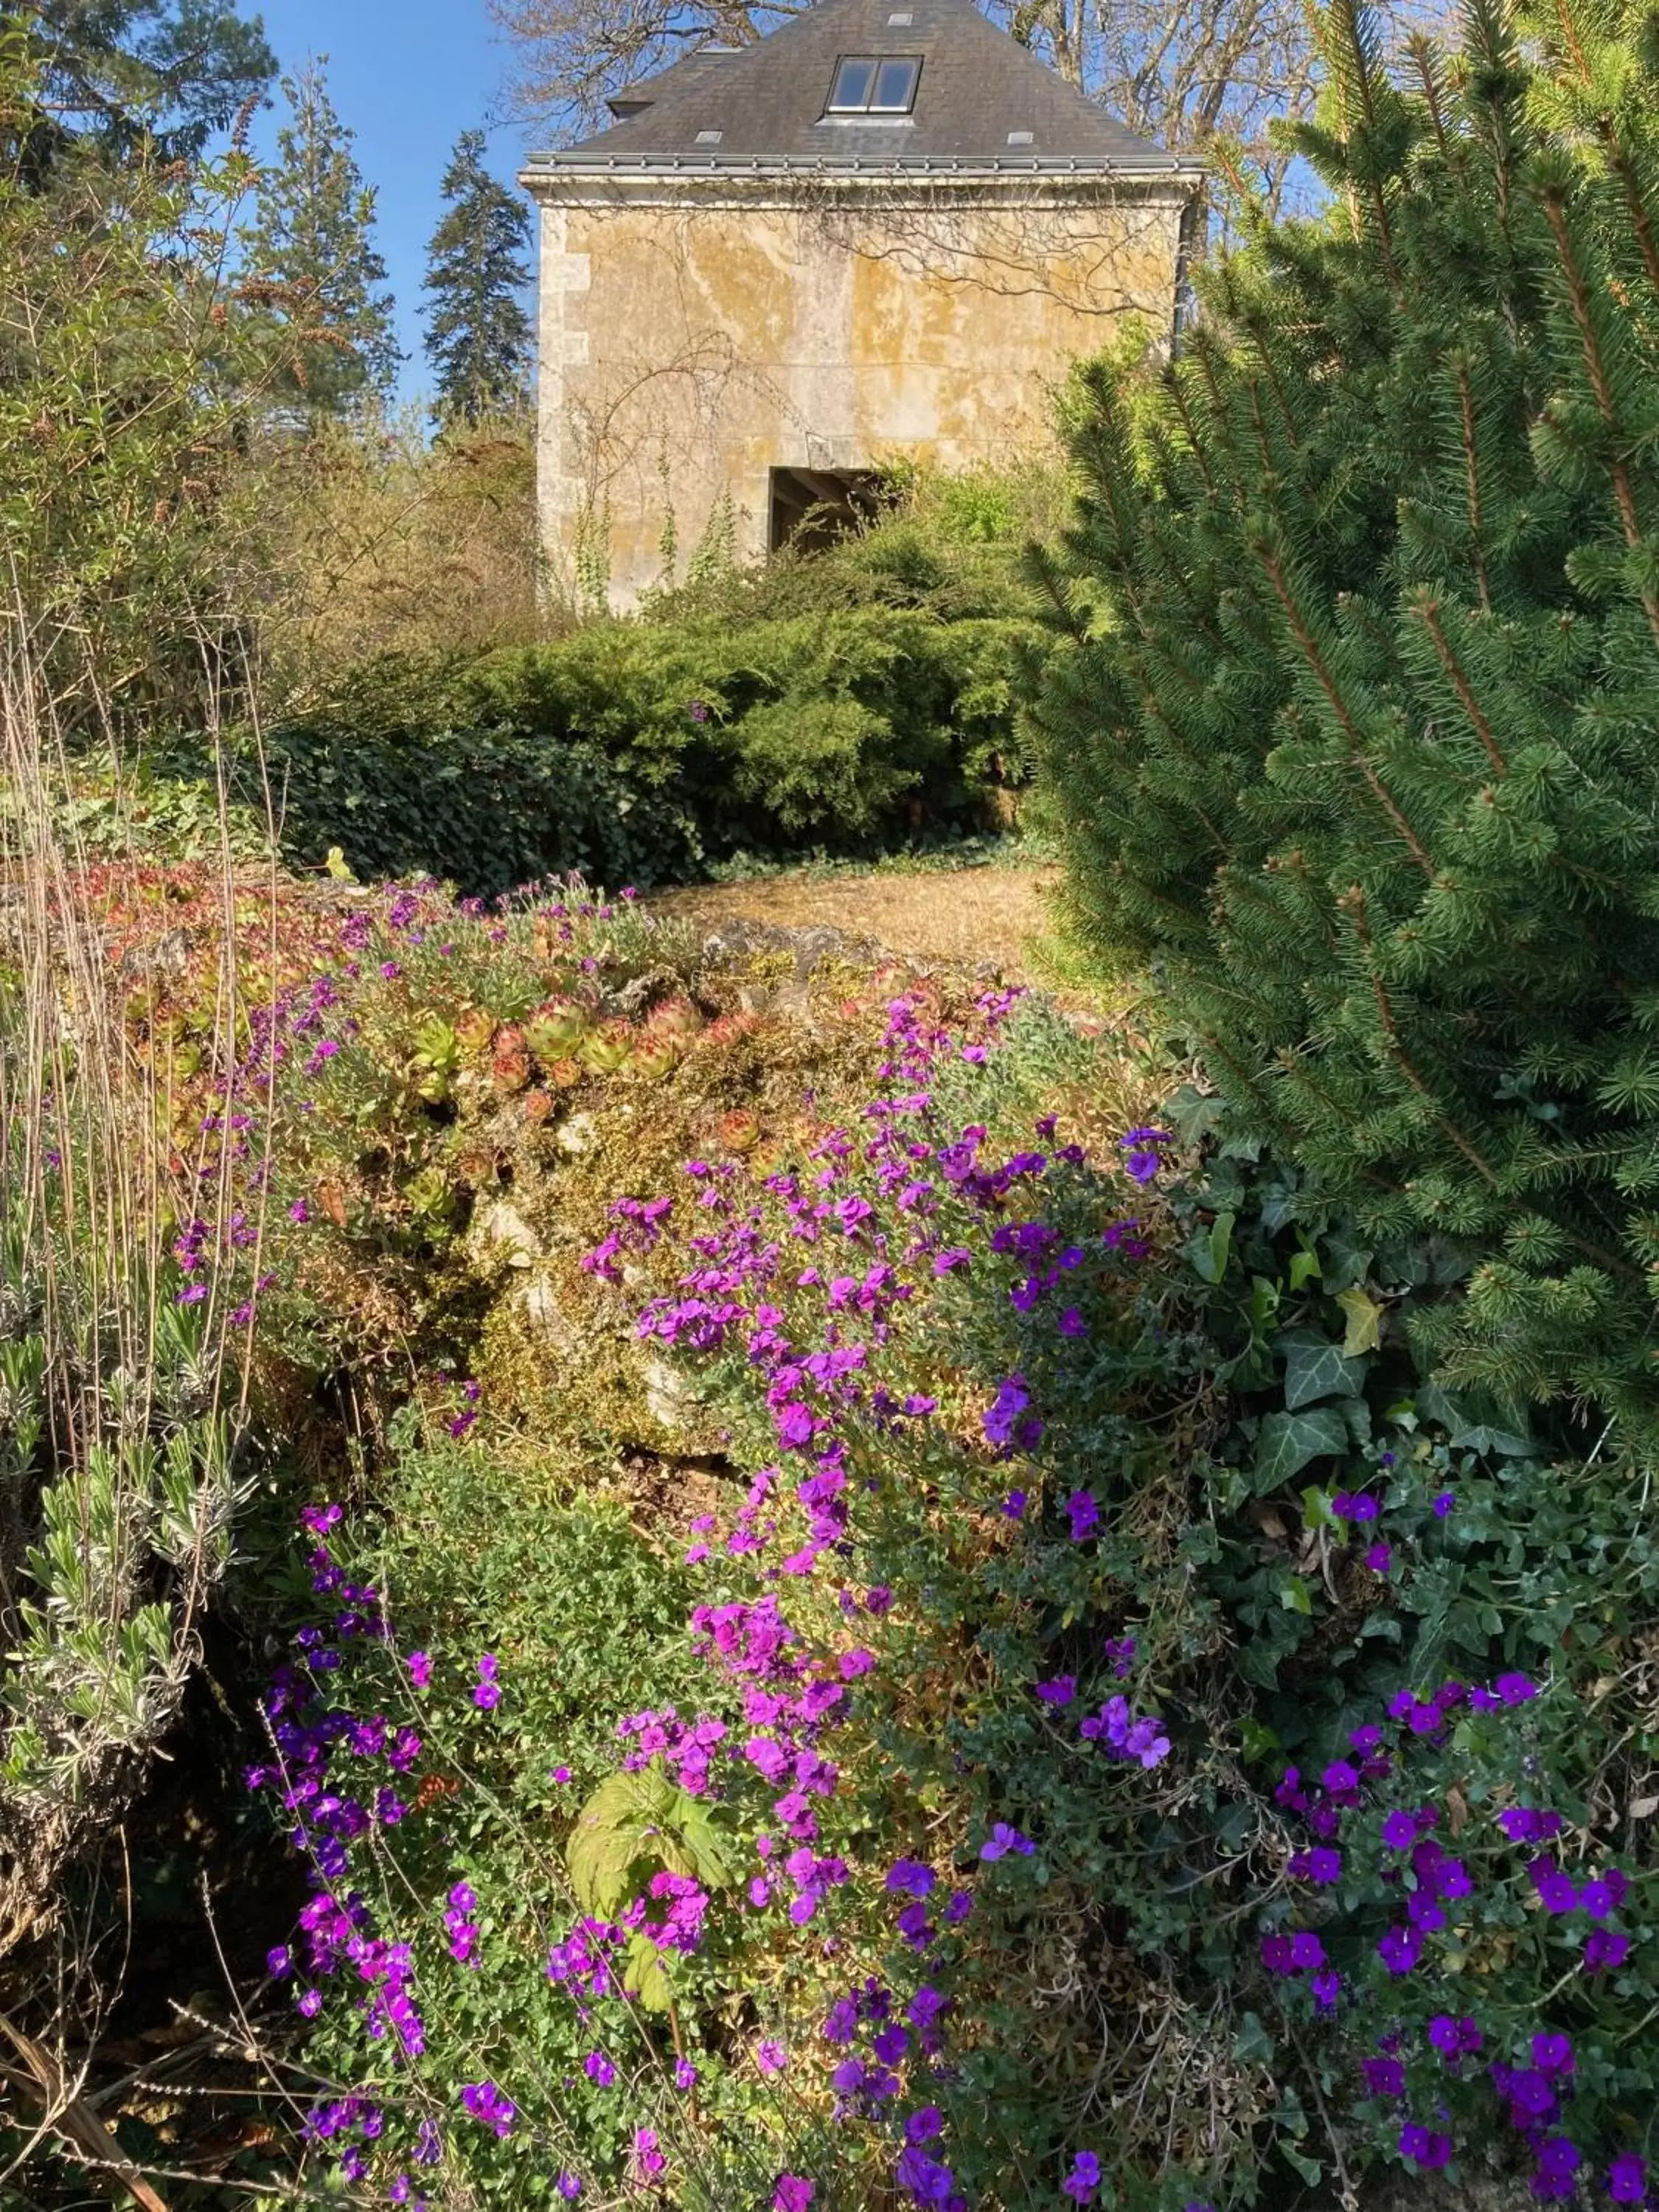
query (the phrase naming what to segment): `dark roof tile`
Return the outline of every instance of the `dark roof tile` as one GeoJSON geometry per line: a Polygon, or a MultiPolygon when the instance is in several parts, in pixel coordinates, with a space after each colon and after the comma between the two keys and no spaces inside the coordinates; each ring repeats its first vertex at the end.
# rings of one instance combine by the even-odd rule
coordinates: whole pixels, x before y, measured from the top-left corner
{"type": "Polygon", "coordinates": [[[707,46],[617,96],[618,106],[649,102],[575,147],[532,157],[530,170],[655,167],[678,161],[695,167],[988,166],[1112,170],[1142,174],[1187,170],[1191,167],[1139,140],[981,15],[973,0],[818,0],[818,3],[755,44],[732,51],[707,46]],[[824,118],[837,58],[867,53],[920,55],[922,65],[912,115],[902,120],[824,118]],[[699,132],[720,131],[718,149],[697,145],[699,132]],[[908,25],[890,25],[894,14],[908,14],[908,25]]]}

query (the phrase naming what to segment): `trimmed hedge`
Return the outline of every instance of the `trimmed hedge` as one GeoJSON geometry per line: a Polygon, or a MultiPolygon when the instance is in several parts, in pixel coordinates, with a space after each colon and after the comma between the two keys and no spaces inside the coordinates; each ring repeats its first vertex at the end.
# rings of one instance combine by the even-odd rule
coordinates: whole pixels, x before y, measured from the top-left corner
{"type": "Polygon", "coordinates": [[[1033,641],[1032,625],[1003,618],[944,622],[923,611],[863,608],[741,625],[605,623],[555,644],[447,665],[382,659],[361,667],[328,699],[277,724],[264,743],[289,860],[313,866],[337,845],[359,875],[401,875],[424,869],[480,894],[574,866],[611,883],[684,878],[735,852],[872,851],[902,839],[968,832],[994,818],[998,788],[1017,778],[1010,675],[1017,644],[1033,641]]]}

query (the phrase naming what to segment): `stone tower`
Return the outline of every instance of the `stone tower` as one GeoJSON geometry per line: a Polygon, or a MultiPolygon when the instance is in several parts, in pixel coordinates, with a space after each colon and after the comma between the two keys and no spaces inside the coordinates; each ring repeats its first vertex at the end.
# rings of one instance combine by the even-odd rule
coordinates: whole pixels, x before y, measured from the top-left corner
{"type": "Polygon", "coordinates": [[[1198,170],[1137,140],[980,14],[971,0],[822,0],[782,28],[744,48],[706,47],[611,100],[615,125],[572,148],[532,157],[521,179],[540,210],[539,482],[544,538],[556,575],[625,608],[701,547],[748,561],[867,501],[884,468],[902,459],[957,468],[1002,459],[1046,435],[1050,392],[1073,359],[1097,349],[1127,313],[1167,335],[1201,181],[1198,170]]]}

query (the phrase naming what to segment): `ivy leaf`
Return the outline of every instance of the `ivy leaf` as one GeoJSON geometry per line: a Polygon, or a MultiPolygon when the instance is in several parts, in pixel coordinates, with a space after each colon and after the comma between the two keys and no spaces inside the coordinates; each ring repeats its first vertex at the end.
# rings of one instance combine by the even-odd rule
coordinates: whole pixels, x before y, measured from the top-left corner
{"type": "Polygon", "coordinates": [[[1184,1247],[1187,1258],[1202,1280],[1212,1285],[1219,1284],[1224,1276],[1236,1216],[1231,1211],[1219,1213],[1207,1231],[1196,1231],[1184,1247]]]}
{"type": "Polygon", "coordinates": [[[1337,1293],[1335,1301],[1344,1312],[1346,1325],[1342,1350],[1345,1356],[1353,1357],[1377,1349],[1380,1344],[1380,1324],[1385,1308],[1361,1287],[1351,1287],[1337,1293]]]}
{"type": "Polygon", "coordinates": [[[1340,1455],[1347,1449],[1348,1431],[1341,1414],[1334,1407],[1319,1407],[1308,1411],[1275,1413],[1263,1419],[1258,1438],[1255,1472],[1256,1490],[1261,1493],[1283,1486],[1312,1460],[1319,1456],[1340,1455]]]}
{"type": "Polygon", "coordinates": [[[1293,1294],[1302,1291],[1309,1281],[1320,1279],[1322,1273],[1322,1265],[1317,1251],[1310,1244],[1291,1255],[1289,1263],[1289,1285],[1293,1294]]]}
{"type": "Polygon", "coordinates": [[[1346,1357],[1344,1349],[1326,1340],[1292,1339],[1286,1346],[1285,1395],[1286,1406],[1291,1412],[1322,1399],[1356,1395],[1362,1386],[1365,1371],[1363,1362],[1346,1357]]]}

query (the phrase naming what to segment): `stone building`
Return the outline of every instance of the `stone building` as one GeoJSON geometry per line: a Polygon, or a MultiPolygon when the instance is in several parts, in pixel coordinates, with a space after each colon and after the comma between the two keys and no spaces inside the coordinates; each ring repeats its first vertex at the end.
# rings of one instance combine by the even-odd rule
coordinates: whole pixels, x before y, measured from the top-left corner
{"type": "Polygon", "coordinates": [[[902,459],[957,468],[1001,458],[1047,434],[1052,386],[1128,312],[1168,333],[1200,182],[1198,171],[1135,139],[964,0],[823,0],[765,39],[739,49],[706,46],[611,101],[615,125],[571,148],[532,157],[521,179],[540,210],[539,477],[545,544],[562,582],[625,606],[701,549],[750,560],[868,499],[882,469],[902,459]]]}

